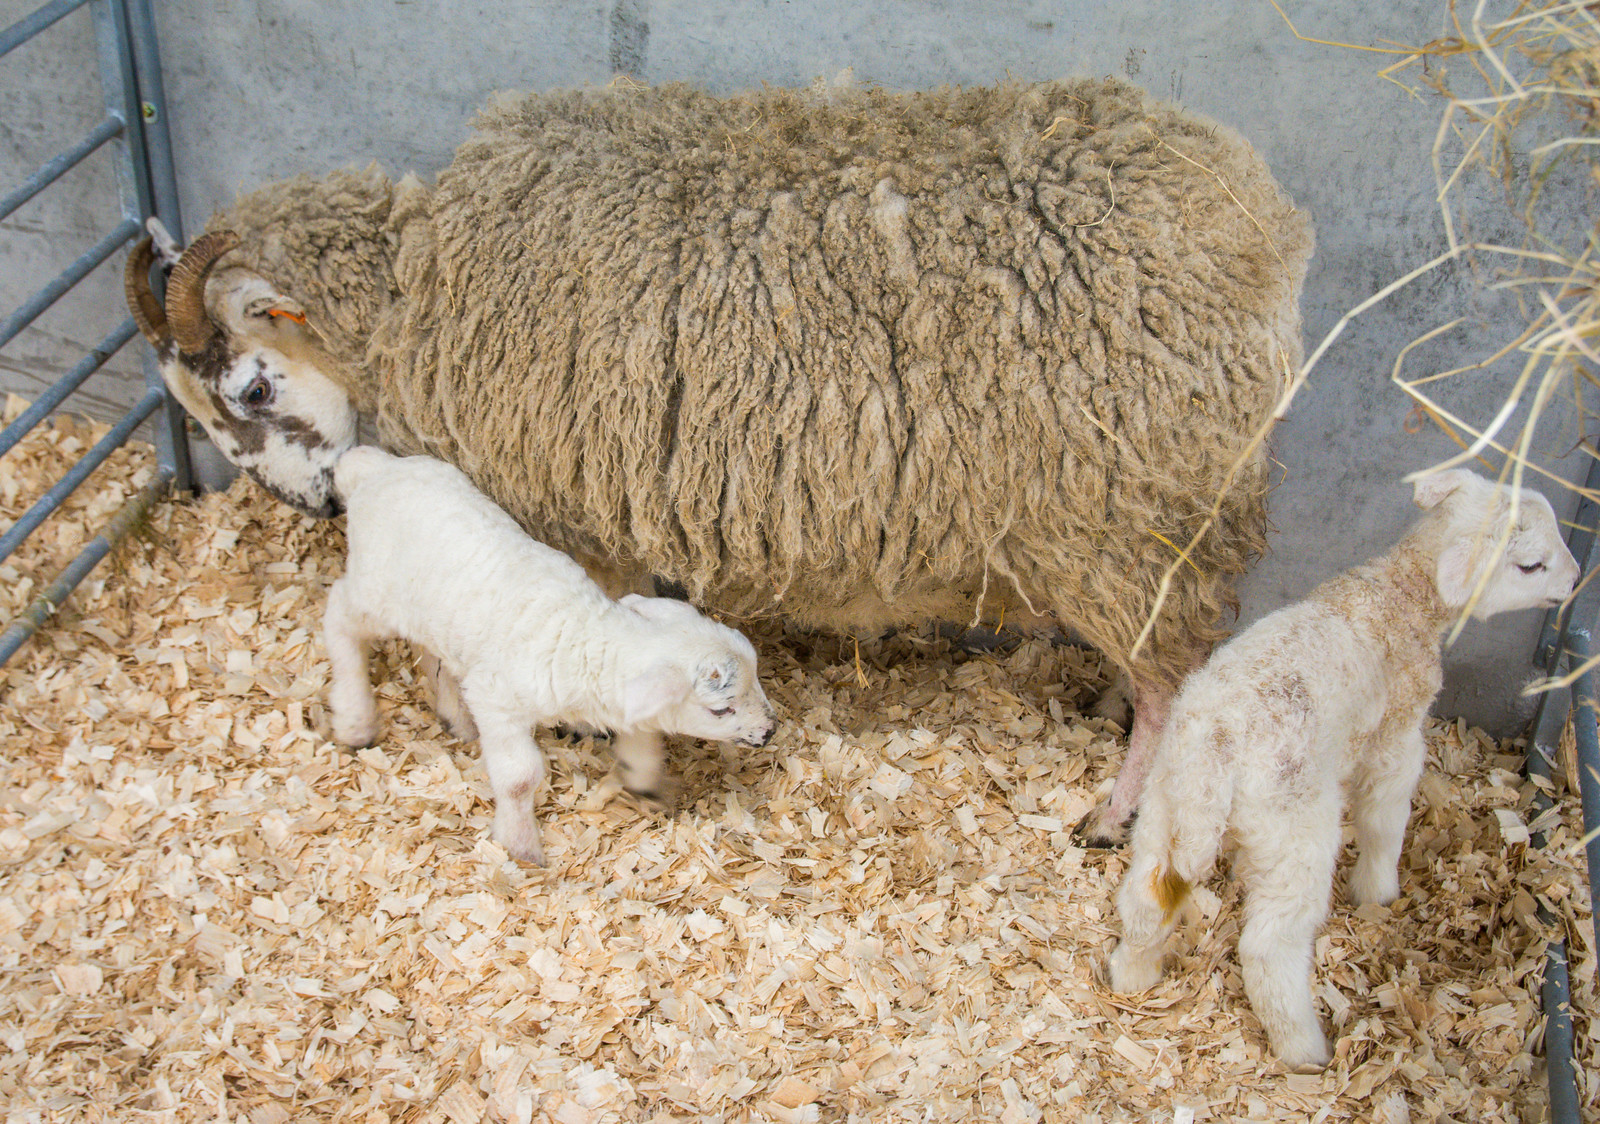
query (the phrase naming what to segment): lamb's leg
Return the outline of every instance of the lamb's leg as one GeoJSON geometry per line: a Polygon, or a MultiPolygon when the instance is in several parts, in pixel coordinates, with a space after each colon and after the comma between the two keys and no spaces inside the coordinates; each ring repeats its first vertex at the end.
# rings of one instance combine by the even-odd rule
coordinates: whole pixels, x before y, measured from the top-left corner
{"type": "Polygon", "coordinates": [[[1399,894],[1398,869],[1412,798],[1426,758],[1426,746],[1419,721],[1399,738],[1390,752],[1377,754],[1374,763],[1385,767],[1364,769],[1352,787],[1352,810],[1358,854],[1347,883],[1347,895],[1353,904],[1392,902],[1399,894]]]}
{"type": "Polygon", "coordinates": [[[1341,840],[1338,793],[1308,809],[1276,817],[1276,823],[1259,825],[1249,839],[1242,839],[1237,867],[1246,884],[1245,921],[1239,941],[1239,954],[1247,995],[1270,1040],[1272,1049],[1286,1067],[1324,1066],[1332,1058],[1315,1009],[1310,985],[1316,932],[1326,917],[1334,867],[1341,840]]]}
{"type": "Polygon", "coordinates": [[[1177,924],[1178,902],[1163,899],[1162,843],[1148,834],[1135,831],[1132,859],[1117,895],[1117,907],[1122,926],[1122,937],[1109,959],[1109,977],[1112,988],[1121,994],[1145,991],[1160,981],[1166,941],[1177,924]]]}
{"type": "Polygon", "coordinates": [[[419,667],[430,682],[436,715],[447,732],[460,740],[474,740],[478,735],[476,725],[462,695],[460,684],[433,652],[423,649],[419,658],[419,667]]]}
{"type": "Polygon", "coordinates": [[[1126,840],[1129,822],[1137,808],[1153,760],[1156,747],[1169,717],[1174,696],[1171,689],[1145,686],[1137,690],[1128,750],[1107,802],[1089,813],[1073,830],[1089,847],[1115,847],[1126,840]]]}
{"type": "Polygon", "coordinates": [[[371,745],[378,735],[378,720],[369,675],[367,656],[367,642],[369,635],[361,615],[354,606],[346,579],[340,579],[330,587],[323,624],[324,641],[331,667],[329,698],[333,735],[340,743],[351,746],[371,745]]]}
{"type": "Polygon", "coordinates": [[[669,807],[671,802],[670,779],[666,771],[663,750],[663,737],[659,733],[635,731],[619,732],[613,735],[613,747],[621,779],[625,789],[650,805],[660,808],[669,807]]]}
{"type": "MultiPolygon", "coordinates": [[[[530,723],[493,706],[474,704],[472,710],[477,720],[481,756],[488,773],[495,802],[495,812],[492,836],[512,857],[520,861],[543,865],[544,857],[539,827],[534,811],[536,790],[547,776],[546,761],[531,732],[530,723]]],[[[466,693],[470,702],[472,693],[469,685],[466,693]]]]}

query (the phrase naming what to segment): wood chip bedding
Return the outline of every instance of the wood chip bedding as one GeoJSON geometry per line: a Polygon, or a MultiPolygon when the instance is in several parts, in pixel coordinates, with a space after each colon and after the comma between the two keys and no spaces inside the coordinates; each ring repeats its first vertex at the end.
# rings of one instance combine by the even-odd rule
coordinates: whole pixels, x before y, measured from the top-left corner
{"type": "MultiPolygon", "coordinates": [[[[553,780],[540,808],[550,866],[522,868],[487,840],[492,807],[475,748],[441,732],[403,644],[379,651],[383,742],[353,755],[327,740],[319,617],[326,585],[341,571],[341,527],[307,521],[244,482],[226,494],[160,507],[146,533],[93,575],[54,624],[0,674],[0,1090],[8,1121],[416,1122],[823,1121],[1535,1121],[1547,1113],[1537,993],[1545,953],[1535,903],[1550,903],[1570,940],[1583,1103],[1600,1106],[1594,1036],[1595,961],[1574,796],[1560,791],[1547,853],[1526,845],[1532,790],[1518,775],[1518,749],[1452,723],[1437,723],[1405,853],[1402,899],[1391,907],[1336,907],[1317,945],[1318,990],[1338,1044],[1325,1074],[1285,1074],[1266,1053],[1235,964],[1239,894],[1224,878],[1201,890],[1164,984],[1146,996],[1116,997],[1102,983],[1122,856],[1079,849],[1068,834],[1121,761],[1120,731],[1079,711],[1098,685],[1094,654],[1033,639],[1005,652],[969,656],[930,633],[861,643],[754,628],[770,696],[786,721],[765,750],[677,742],[678,811],[652,815],[619,790],[603,740],[547,744],[553,780]]],[[[65,515],[3,567],[3,609],[13,614],[150,471],[149,451],[133,449],[102,471],[65,515]]],[[[0,503],[9,522],[100,428],[69,421],[44,430],[0,462],[0,503]]]]}

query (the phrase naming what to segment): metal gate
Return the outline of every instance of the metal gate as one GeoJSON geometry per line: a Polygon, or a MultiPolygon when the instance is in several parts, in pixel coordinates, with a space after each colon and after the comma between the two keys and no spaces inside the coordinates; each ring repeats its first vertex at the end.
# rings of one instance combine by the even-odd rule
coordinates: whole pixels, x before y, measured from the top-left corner
{"type": "MultiPolygon", "coordinates": [[[[1549,783],[1556,769],[1562,732],[1569,718],[1574,730],[1588,874],[1588,886],[1596,949],[1600,951],[1600,914],[1595,882],[1600,870],[1600,729],[1597,725],[1600,708],[1596,668],[1586,666],[1600,650],[1592,634],[1600,611],[1600,580],[1593,577],[1600,558],[1596,529],[1600,527],[1600,504],[1589,497],[1600,494],[1600,461],[1592,462],[1568,544],[1586,575],[1579,594],[1565,612],[1553,611],[1547,616],[1536,661],[1551,677],[1580,671],[1568,690],[1550,690],[1541,699],[1527,751],[1527,775],[1549,783]]],[[[1544,1040],[1553,1124],[1578,1124],[1582,1120],[1566,943],[1563,937],[1548,944],[1541,1002],[1546,1016],[1544,1040]]],[[[1540,822],[1553,803],[1545,792],[1535,802],[1532,843],[1542,848],[1550,841],[1540,822]]],[[[1541,925],[1558,927],[1556,918],[1543,902],[1537,911],[1541,925]]]]}
{"type": "MultiPolygon", "coordinates": [[[[81,141],[50,159],[19,185],[1,184],[0,221],[17,211],[103,145],[112,147],[122,221],[0,322],[0,349],[10,342],[57,300],[142,233],[144,219],[155,215],[178,237],[181,229],[151,0],[53,0],[0,33],[0,59],[82,7],[93,21],[97,59],[84,59],[84,71],[97,64],[106,115],[81,141]]],[[[117,512],[81,552],[0,635],[0,665],[4,665],[140,518],[170,489],[188,490],[191,480],[181,407],[168,395],[150,353],[144,349],[145,393],[81,459],[0,537],[0,562],[4,562],[146,419],[154,418],[157,469],[152,480],[117,512]]],[[[24,413],[0,433],[0,456],[11,449],[138,333],[130,316],[95,346],[24,413]]]]}

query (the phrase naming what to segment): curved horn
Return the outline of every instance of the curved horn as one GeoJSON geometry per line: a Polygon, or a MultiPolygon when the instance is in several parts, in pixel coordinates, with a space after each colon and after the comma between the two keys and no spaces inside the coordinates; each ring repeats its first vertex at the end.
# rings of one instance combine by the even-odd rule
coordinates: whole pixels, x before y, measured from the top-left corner
{"type": "Polygon", "coordinates": [[[167,310],[170,316],[172,334],[182,352],[192,354],[203,351],[217,333],[217,329],[206,313],[204,301],[204,285],[207,274],[216,260],[239,244],[240,237],[232,231],[216,231],[202,236],[191,243],[174,266],[168,282],[167,310]]]}
{"type": "Polygon", "coordinates": [[[159,353],[172,339],[165,312],[150,285],[149,272],[154,259],[152,239],[147,236],[141,240],[129,254],[125,268],[125,292],[128,305],[141,332],[159,353]]]}

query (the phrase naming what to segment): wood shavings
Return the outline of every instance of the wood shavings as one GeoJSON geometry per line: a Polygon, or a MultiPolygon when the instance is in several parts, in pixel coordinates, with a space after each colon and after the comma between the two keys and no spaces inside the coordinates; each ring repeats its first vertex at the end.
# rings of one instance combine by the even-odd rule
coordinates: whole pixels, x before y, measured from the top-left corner
{"type": "MultiPolygon", "coordinates": [[[[1163,985],[1143,996],[1113,996],[1102,983],[1123,856],[1081,850],[1068,834],[1122,760],[1121,732],[1078,711],[1096,691],[1097,657],[1034,639],[1007,653],[968,657],[929,635],[851,642],[774,630],[756,635],[769,693],[785,722],[764,750],[676,742],[679,810],[653,814],[619,793],[604,742],[547,743],[553,778],[540,806],[550,867],[521,868],[487,839],[492,810],[476,750],[440,730],[403,644],[376,652],[384,740],[353,755],[327,741],[319,618],[326,586],[341,570],[342,529],[300,518],[244,482],[229,493],[157,511],[158,545],[135,543],[0,673],[0,1090],[15,1121],[344,1122],[925,1121],[1529,1120],[1546,1111],[1537,994],[1543,959],[1542,901],[1570,943],[1582,1098],[1600,1109],[1594,1036],[1595,961],[1574,798],[1561,793],[1547,851],[1533,851],[1515,829],[1532,827],[1532,790],[1517,777],[1516,750],[1452,722],[1429,727],[1431,757],[1407,838],[1399,902],[1355,911],[1338,899],[1317,945],[1317,987],[1337,1052],[1325,1074],[1285,1074],[1268,1056],[1237,968],[1238,889],[1222,877],[1198,889],[1163,985]]],[[[27,448],[5,469],[16,481],[47,453],[27,448]]],[[[121,488],[149,467],[131,453],[121,488]]]]}

